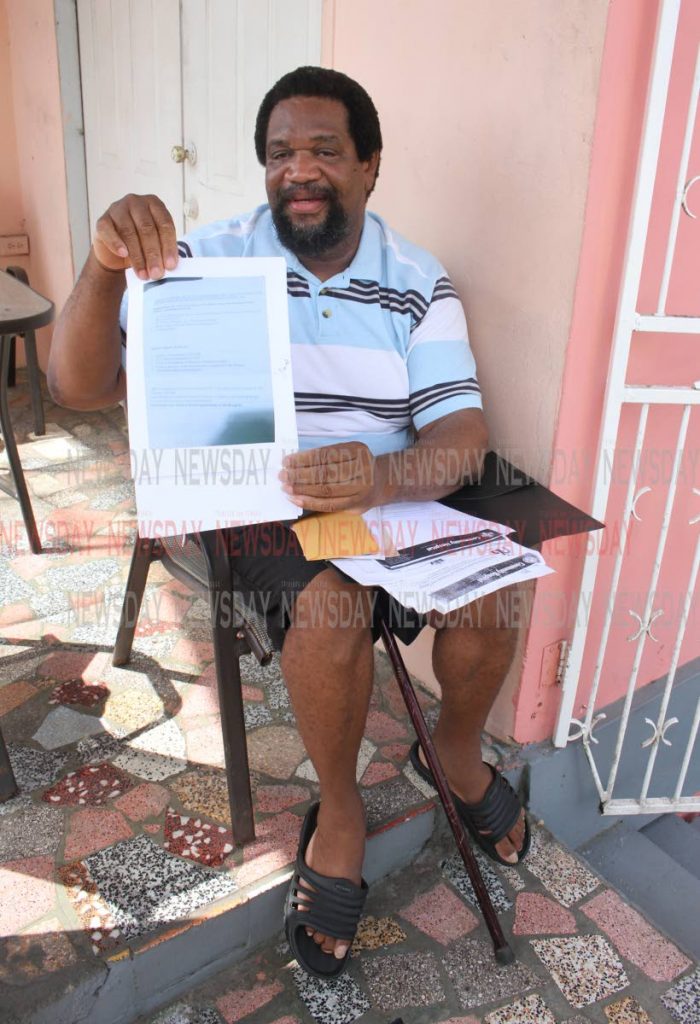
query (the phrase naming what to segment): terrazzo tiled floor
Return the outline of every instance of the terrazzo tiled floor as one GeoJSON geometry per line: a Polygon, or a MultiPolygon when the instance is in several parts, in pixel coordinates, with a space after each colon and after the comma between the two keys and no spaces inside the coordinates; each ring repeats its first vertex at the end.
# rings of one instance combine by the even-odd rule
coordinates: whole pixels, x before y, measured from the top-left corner
{"type": "Polygon", "coordinates": [[[500,906],[500,918],[518,959],[511,967],[498,966],[463,872],[454,862],[451,839],[443,825],[413,864],[372,888],[346,974],[334,983],[314,980],[297,967],[284,938],[187,993],[155,1015],[142,1018],[142,1024],[283,1024],[383,1024],[400,1016],[406,1024],[660,1024],[697,1024],[700,1020],[700,969],[539,827],[535,829],[535,865],[548,858],[558,863],[557,875],[543,881],[523,864],[514,870],[497,867],[487,874],[489,890],[500,906]]]}
{"type": "MultiPolygon", "coordinates": [[[[32,441],[27,393],[21,382],[12,400],[15,427],[45,553],[30,555],[16,502],[0,495],[0,720],[21,792],[0,808],[0,1008],[7,993],[30,992],[37,980],[70,978],[76,968],[123,954],[167,935],[182,918],[214,916],[219,902],[277,875],[295,856],[301,818],[317,790],[316,776],[299,739],[278,665],[262,670],[249,658],[243,664],[250,760],[256,811],[257,840],[241,851],[231,833],[207,606],[157,566],[152,567],[131,664],[118,670],[109,664],[135,527],[122,409],[79,415],[46,403],[48,435],[32,441]]],[[[189,994],[156,1018],[161,1024],[249,1021],[254,1024],[385,1022],[400,1014],[404,1021],[499,1024],[535,1022],[700,1022],[699,969],[541,829],[536,829],[527,868],[503,869],[484,863],[484,873],[507,932],[512,930],[519,962],[511,968],[496,968],[469,884],[451,845],[439,834],[413,866],[373,887],[349,972],[336,985],[320,985],[296,968],[280,942],[189,994]]],[[[378,678],[358,769],[370,830],[405,817],[432,799],[432,794],[405,763],[411,732],[384,660],[378,659],[378,678]]],[[[436,713],[432,696],[420,694],[429,719],[436,713]]]]}

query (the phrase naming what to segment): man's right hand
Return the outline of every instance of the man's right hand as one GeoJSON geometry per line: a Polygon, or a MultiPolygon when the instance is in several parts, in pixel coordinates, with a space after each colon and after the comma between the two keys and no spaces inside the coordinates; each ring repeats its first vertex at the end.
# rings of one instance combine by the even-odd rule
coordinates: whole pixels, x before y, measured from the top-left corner
{"type": "Polygon", "coordinates": [[[169,212],[161,200],[153,195],[142,196],[130,194],[113,203],[97,222],[93,246],[94,255],[101,266],[108,270],[119,271],[132,267],[142,280],[161,279],[165,269],[174,269],[178,261],[177,243],[175,225],[169,212]]]}

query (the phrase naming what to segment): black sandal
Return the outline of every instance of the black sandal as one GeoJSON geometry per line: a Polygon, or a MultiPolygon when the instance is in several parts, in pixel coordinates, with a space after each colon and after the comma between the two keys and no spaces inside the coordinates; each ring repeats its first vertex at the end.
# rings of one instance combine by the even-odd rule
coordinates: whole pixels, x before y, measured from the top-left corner
{"type": "Polygon", "coordinates": [[[360,887],[346,878],[332,878],[318,874],[305,863],[305,853],[316,827],[319,805],[317,801],[309,809],[302,825],[296,863],[285,906],[285,931],[291,949],[299,965],[309,973],[323,979],[335,978],[342,973],[348,961],[351,943],[354,938],[368,892],[368,885],[363,879],[360,887]],[[325,935],[349,942],[348,951],[341,960],[326,952],[305,932],[308,927],[325,935]]]}
{"type": "MultiPolygon", "coordinates": [[[[451,793],[458,813],[473,839],[484,853],[497,863],[511,867],[515,865],[501,857],[495,846],[512,830],[518,820],[522,809],[520,800],[508,781],[493,765],[488,765],[492,773],[492,780],[481,801],[475,804],[466,804],[453,792],[451,793]]],[[[413,768],[422,779],[435,788],[435,784],[431,770],[421,762],[419,755],[419,744],[416,739],[410,750],[409,756],[413,768]]],[[[529,851],[531,839],[529,823],[525,815],[525,834],[522,848],[518,853],[518,863],[521,863],[529,851]]]]}

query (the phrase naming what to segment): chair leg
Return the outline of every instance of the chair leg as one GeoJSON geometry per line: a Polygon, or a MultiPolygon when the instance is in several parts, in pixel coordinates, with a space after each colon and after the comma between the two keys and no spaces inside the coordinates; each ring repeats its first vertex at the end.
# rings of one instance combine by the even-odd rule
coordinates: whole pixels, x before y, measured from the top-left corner
{"type": "Polygon", "coordinates": [[[468,841],[464,826],[456,810],[450,790],[403,660],[394,637],[386,623],[381,621],[382,639],[417,736],[436,784],[438,792],[492,940],[496,959],[504,965],[514,962],[514,954],[504,936],[477,863],[468,841]]]}
{"type": "Polygon", "coordinates": [[[17,785],[1,730],[0,731],[0,802],[4,802],[15,796],[18,791],[17,785]]]}
{"type": "Polygon", "coordinates": [[[7,392],[11,353],[11,336],[1,336],[0,341],[1,356],[0,371],[0,426],[6,450],[11,477],[15,488],[15,496],[19,502],[32,553],[40,554],[42,550],[33,510],[17,449],[10,416],[7,392]]]}
{"type": "Polygon", "coordinates": [[[220,533],[208,530],[200,535],[201,545],[208,566],[210,606],[217,680],[233,836],[237,845],[244,845],[255,838],[255,828],[251,790],[239,658],[249,650],[242,631],[234,630],[232,579],[229,557],[220,533]]]}
{"type": "MultiPolygon", "coordinates": [[[[32,406],[35,425],[35,434],[39,436],[45,434],[45,425],[43,407],[41,395],[41,386],[37,355],[35,331],[31,330],[24,335],[25,350],[32,406]]],[[[11,266],[6,269],[7,273],[28,286],[29,282],[26,272],[21,266],[11,266]]],[[[11,381],[8,377],[8,386],[14,386],[15,380],[15,342],[13,338],[11,362],[11,381]]]]}
{"type": "Polygon", "coordinates": [[[26,359],[31,401],[35,427],[34,435],[41,436],[46,433],[43,405],[41,391],[41,381],[37,353],[35,332],[32,330],[25,333],[24,338],[26,359]]]}
{"type": "Polygon", "coordinates": [[[156,543],[155,539],[143,538],[137,536],[134,545],[117,635],[112,658],[112,665],[119,666],[127,663],[130,657],[141,605],[151,562],[156,556],[155,551],[156,543]]]}

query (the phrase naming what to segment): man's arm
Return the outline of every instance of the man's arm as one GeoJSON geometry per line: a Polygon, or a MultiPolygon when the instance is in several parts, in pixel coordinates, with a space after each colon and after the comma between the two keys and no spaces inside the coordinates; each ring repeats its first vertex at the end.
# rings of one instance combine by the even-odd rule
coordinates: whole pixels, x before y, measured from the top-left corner
{"type": "Polygon", "coordinates": [[[105,408],[121,400],[126,392],[125,376],[121,364],[121,337],[119,327],[119,308],[125,285],[123,271],[132,266],[142,280],[157,279],[163,276],[164,268],[171,269],[177,265],[177,248],[175,228],[167,209],[157,197],[129,195],[114,203],[98,221],[92,248],[82,272],[56,324],[52,341],[47,377],[50,394],[58,404],[85,411],[105,408]]]}
{"type": "Polygon", "coordinates": [[[415,445],[400,452],[374,457],[366,444],[351,442],[296,453],[286,457],[282,474],[283,486],[294,503],[308,511],[328,512],[342,510],[362,512],[371,507],[398,501],[435,500],[454,492],[465,483],[478,480],[488,445],[486,422],[480,409],[472,408],[453,412],[428,424],[419,431],[415,445]]]}

